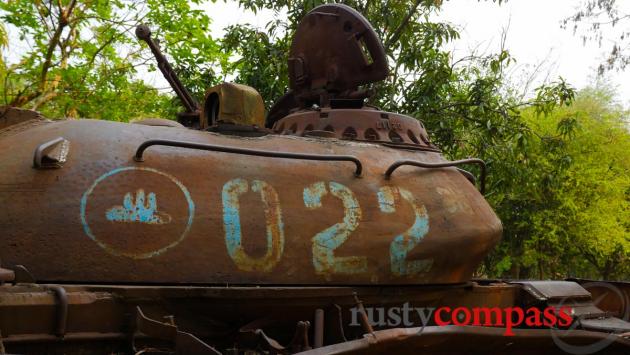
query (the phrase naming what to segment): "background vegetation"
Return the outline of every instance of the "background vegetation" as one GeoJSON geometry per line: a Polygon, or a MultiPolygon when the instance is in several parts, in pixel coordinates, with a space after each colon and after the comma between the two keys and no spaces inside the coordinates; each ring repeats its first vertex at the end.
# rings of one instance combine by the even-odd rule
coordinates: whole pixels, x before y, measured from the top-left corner
{"type": "MultiPolygon", "coordinates": [[[[478,270],[479,276],[522,278],[560,278],[572,276],[619,279],[630,279],[630,141],[628,113],[614,102],[614,93],[603,84],[577,92],[561,78],[536,89],[530,97],[522,97],[503,74],[514,61],[506,48],[494,53],[472,53],[455,63],[443,44],[459,37],[457,29],[448,24],[431,22],[431,14],[440,10],[440,0],[362,1],[342,1],[362,12],[371,22],[384,42],[392,73],[386,81],[375,85],[371,102],[385,110],[403,112],[424,121],[434,141],[450,159],[477,156],[487,161],[490,172],[487,197],[505,224],[503,241],[478,270]]],[[[8,0],[0,3],[0,49],[4,54],[15,53],[5,31],[9,25],[29,48],[20,51],[17,61],[0,60],[0,104],[37,109],[49,117],[87,117],[124,121],[145,116],[173,118],[179,104],[169,92],[148,86],[139,79],[143,70],[156,70],[150,52],[134,38],[134,27],[141,22],[148,23],[185,83],[197,97],[208,87],[228,78],[257,88],[268,106],[287,89],[287,54],[292,34],[303,15],[323,1],[308,0],[294,1],[240,0],[241,7],[251,10],[271,9],[281,13],[263,29],[240,25],[228,28],[223,38],[212,38],[209,33],[209,19],[200,0],[95,1],[85,0],[8,0]]],[[[614,0],[592,2],[611,6],[607,13],[614,14],[614,0]]],[[[566,23],[579,25],[582,18],[577,14],[566,23]]]]}

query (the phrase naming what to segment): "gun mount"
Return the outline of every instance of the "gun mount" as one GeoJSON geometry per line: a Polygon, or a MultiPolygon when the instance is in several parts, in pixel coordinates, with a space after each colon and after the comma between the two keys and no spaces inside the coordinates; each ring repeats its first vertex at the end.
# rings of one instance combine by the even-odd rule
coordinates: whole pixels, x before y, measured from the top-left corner
{"type": "Polygon", "coordinates": [[[149,27],[145,25],[139,25],[136,29],[136,36],[141,40],[146,42],[157,61],[158,67],[181,101],[186,110],[178,114],[178,121],[186,126],[190,126],[199,121],[200,112],[200,108],[197,102],[191,95],[185,86],[181,82],[168,61],[161,51],[158,45],[151,37],[151,31],[149,27]]]}
{"type": "Polygon", "coordinates": [[[151,32],[149,26],[141,25],[136,28],[136,36],[148,44],[158,63],[158,67],[181,101],[186,110],[178,114],[178,122],[187,127],[203,130],[208,129],[212,131],[228,134],[247,135],[258,136],[267,132],[258,128],[264,126],[264,103],[258,92],[254,89],[245,85],[233,83],[223,83],[210,88],[206,92],[203,106],[201,107],[181,82],[167,59],[160,50],[158,45],[151,37],[151,32]]]}

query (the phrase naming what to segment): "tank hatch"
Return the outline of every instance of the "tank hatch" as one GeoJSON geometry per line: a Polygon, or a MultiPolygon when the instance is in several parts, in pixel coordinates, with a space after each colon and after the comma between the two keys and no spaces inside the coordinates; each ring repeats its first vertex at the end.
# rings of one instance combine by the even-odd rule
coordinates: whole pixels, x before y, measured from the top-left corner
{"type": "Polygon", "coordinates": [[[289,135],[326,137],[344,139],[370,141],[425,150],[438,150],[430,142],[427,132],[420,121],[404,115],[380,111],[374,107],[365,105],[365,100],[372,95],[368,85],[386,79],[389,73],[385,51],[377,34],[365,17],[353,9],[343,4],[330,4],[317,7],[307,14],[298,25],[290,50],[288,62],[289,84],[290,90],[270,108],[265,125],[279,134],[289,135]]]}
{"type": "Polygon", "coordinates": [[[338,4],[330,4],[317,7],[306,15],[299,24],[292,43],[288,61],[290,88],[298,99],[304,101],[315,101],[328,98],[335,99],[359,99],[367,94],[359,91],[359,86],[383,80],[388,76],[388,68],[384,49],[376,33],[368,21],[359,13],[346,5],[338,4]]]}

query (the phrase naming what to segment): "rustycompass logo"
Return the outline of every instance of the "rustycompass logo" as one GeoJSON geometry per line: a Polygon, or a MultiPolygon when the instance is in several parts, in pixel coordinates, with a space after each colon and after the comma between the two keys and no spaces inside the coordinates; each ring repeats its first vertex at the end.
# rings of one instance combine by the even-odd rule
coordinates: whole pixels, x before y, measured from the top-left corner
{"type": "Polygon", "coordinates": [[[565,353],[575,355],[603,354],[609,352],[613,344],[630,335],[627,331],[630,317],[630,301],[626,292],[609,282],[588,282],[579,285],[592,294],[592,303],[584,303],[576,304],[575,298],[568,297],[551,306],[542,308],[504,307],[413,307],[408,301],[400,307],[372,307],[366,306],[350,308],[351,326],[358,326],[367,321],[372,327],[421,327],[417,334],[422,333],[426,326],[478,326],[502,328],[504,337],[516,336],[515,329],[548,329],[551,333],[551,338],[557,347],[565,353]],[[587,332],[594,328],[598,332],[587,332]]]}
{"type": "MultiPolygon", "coordinates": [[[[364,307],[368,320],[372,326],[391,326],[395,327],[402,326],[409,327],[418,324],[411,319],[418,319],[423,329],[429,325],[446,326],[450,325],[463,326],[480,326],[505,328],[504,336],[514,336],[513,328],[524,326],[532,328],[549,327],[567,328],[572,322],[572,308],[567,306],[557,307],[547,307],[541,310],[535,307],[525,309],[520,307],[476,307],[472,308],[464,307],[412,307],[408,302],[399,307],[390,307],[386,309],[382,307],[364,307]]],[[[358,316],[361,311],[357,308],[351,308],[351,326],[359,325],[358,316]]]]}

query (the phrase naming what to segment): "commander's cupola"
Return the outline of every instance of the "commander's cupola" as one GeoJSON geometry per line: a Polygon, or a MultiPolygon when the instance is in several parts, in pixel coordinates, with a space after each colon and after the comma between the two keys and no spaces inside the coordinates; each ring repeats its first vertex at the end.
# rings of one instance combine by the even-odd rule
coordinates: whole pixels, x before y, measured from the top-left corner
{"type": "Polygon", "coordinates": [[[316,7],[304,17],[296,30],[289,54],[288,64],[290,91],[276,102],[267,116],[265,125],[279,134],[306,136],[315,136],[378,142],[431,150],[435,148],[429,141],[426,130],[420,121],[400,114],[384,112],[366,104],[366,99],[371,96],[370,84],[384,80],[389,73],[385,51],[378,36],[368,21],[354,9],[342,4],[329,4],[316,7]]]}

